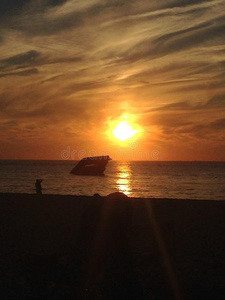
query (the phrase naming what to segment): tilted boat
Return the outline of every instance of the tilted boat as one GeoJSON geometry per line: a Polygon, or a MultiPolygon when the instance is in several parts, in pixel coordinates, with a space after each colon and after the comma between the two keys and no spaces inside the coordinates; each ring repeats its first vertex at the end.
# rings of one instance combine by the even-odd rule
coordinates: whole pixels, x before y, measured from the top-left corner
{"type": "Polygon", "coordinates": [[[108,162],[108,161],[112,159],[107,155],[106,156],[102,156],[86,157],[79,161],[77,165],[72,169],[70,173],[72,174],[79,175],[99,176],[103,176],[104,174],[105,169],[108,162]]]}

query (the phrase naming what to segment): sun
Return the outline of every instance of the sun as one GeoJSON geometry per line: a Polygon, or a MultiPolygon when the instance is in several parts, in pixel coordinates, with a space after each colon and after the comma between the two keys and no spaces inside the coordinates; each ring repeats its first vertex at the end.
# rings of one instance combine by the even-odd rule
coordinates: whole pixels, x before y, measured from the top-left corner
{"type": "Polygon", "coordinates": [[[121,141],[125,141],[131,138],[138,132],[139,132],[138,130],[134,130],[131,125],[129,125],[127,121],[121,121],[113,131],[114,136],[121,141]]]}

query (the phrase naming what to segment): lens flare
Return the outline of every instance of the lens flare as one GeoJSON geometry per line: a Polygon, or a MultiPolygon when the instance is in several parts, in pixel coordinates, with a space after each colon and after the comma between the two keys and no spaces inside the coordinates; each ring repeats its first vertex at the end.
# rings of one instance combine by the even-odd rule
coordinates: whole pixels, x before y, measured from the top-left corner
{"type": "Polygon", "coordinates": [[[114,130],[113,133],[116,138],[122,141],[125,141],[131,138],[138,132],[140,131],[136,130],[133,130],[132,126],[127,123],[129,122],[125,121],[121,121],[114,130]]]}

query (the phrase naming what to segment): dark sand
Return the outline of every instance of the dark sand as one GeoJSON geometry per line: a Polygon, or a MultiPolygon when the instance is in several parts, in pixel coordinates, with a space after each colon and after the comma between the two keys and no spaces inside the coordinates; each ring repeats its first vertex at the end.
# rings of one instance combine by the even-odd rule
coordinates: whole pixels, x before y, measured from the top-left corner
{"type": "Polygon", "coordinates": [[[16,194],[0,194],[0,291],[1,299],[127,299],[131,300],[152,299],[191,299],[225,299],[225,201],[209,201],[161,199],[140,199],[130,198],[117,194],[106,197],[100,197],[16,194]]]}

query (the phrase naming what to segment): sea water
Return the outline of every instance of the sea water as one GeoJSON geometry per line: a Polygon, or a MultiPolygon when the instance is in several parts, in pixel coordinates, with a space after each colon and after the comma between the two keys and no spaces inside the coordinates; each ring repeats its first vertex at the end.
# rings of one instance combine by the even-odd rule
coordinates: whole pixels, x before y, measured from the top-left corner
{"type": "Polygon", "coordinates": [[[131,197],[149,197],[160,198],[225,200],[225,162],[184,162],[132,161],[128,162],[124,161],[109,161],[105,172],[105,176],[79,176],[70,174],[71,169],[76,165],[77,161],[42,161],[2,160],[0,163],[0,192],[21,193],[35,193],[35,183],[36,179],[43,179],[42,185],[44,194],[92,195],[96,193],[104,196],[117,191],[122,192],[131,197]]]}

